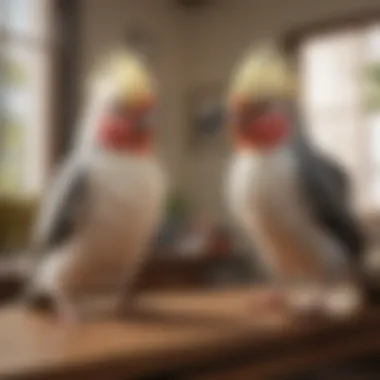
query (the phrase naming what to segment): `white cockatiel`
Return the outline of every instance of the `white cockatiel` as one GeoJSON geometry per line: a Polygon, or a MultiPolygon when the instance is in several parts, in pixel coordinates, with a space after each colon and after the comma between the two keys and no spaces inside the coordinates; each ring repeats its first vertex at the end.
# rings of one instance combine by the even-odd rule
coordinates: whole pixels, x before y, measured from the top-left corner
{"type": "Polygon", "coordinates": [[[246,55],[234,74],[228,101],[231,129],[235,150],[227,178],[227,198],[234,219],[255,246],[268,270],[272,272],[284,301],[298,310],[310,311],[317,307],[322,310],[345,315],[358,307],[362,299],[362,276],[360,263],[365,247],[365,240],[350,209],[348,194],[348,178],[337,164],[318,152],[303,132],[297,105],[297,86],[295,74],[285,56],[273,44],[252,50],[246,55]]]}
{"type": "Polygon", "coordinates": [[[161,219],[165,203],[167,186],[165,176],[154,152],[155,125],[152,116],[155,111],[156,96],[152,77],[147,69],[137,57],[125,49],[110,58],[91,82],[88,108],[80,141],[58,172],[54,182],[42,204],[32,251],[39,253],[40,258],[27,288],[27,299],[32,305],[42,298],[50,298],[60,317],[74,319],[121,308],[128,303],[132,283],[148,253],[151,240],[161,219]],[[102,299],[107,305],[98,306],[102,299]]]}

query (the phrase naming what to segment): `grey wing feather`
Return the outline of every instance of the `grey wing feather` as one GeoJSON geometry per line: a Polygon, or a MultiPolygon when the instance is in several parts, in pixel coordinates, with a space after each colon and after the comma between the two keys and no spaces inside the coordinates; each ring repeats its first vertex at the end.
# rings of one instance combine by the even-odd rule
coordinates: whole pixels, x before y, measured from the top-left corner
{"type": "Polygon", "coordinates": [[[302,119],[297,115],[293,113],[292,117],[294,121],[294,134],[292,143],[303,169],[307,167],[314,167],[318,173],[323,173],[324,181],[325,185],[327,185],[330,192],[341,201],[348,205],[350,202],[350,181],[348,175],[343,167],[335,160],[319,152],[314,146],[306,134],[302,119]]]}
{"type": "Polygon", "coordinates": [[[365,248],[365,238],[360,227],[350,209],[349,178],[348,176],[340,165],[327,157],[317,152],[310,146],[306,143],[302,144],[299,140],[295,147],[298,157],[299,167],[302,189],[314,215],[324,229],[338,240],[346,249],[350,256],[356,259],[362,254],[365,248]]]}
{"type": "Polygon", "coordinates": [[[47,195],[43,200],[33,240],[33,247],[40,251],[52,248],[62,243],[67,239],[74,234],[78,226],[79,218],[83,212],[88,186],[86,165],[84,159],[79,159],[73,156],[66,161],[58,172],[56,177],[47,195]]]}

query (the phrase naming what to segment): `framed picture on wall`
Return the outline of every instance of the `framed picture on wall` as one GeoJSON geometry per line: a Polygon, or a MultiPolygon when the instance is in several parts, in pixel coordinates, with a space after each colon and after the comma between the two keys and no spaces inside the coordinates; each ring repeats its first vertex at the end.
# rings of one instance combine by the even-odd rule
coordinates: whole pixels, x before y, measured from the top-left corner
{"type": "Polygon", "coordinates": [[[216,84],[199,87],[191,91],[188,98],[188,144],[191,151],[207,150],[211,151],[223,149],[226,144],[226,131],[225,133],[223,90],[221,85],[216,84]]]}

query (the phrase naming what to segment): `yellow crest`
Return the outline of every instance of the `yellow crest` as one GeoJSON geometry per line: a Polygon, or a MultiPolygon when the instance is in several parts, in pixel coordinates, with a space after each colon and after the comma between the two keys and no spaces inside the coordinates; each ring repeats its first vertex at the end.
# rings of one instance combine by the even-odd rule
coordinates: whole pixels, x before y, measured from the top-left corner
{"type": "Polygon", "coordinates": [[[136,103],[151,98],[154,94],[154,81],[148,69],[138,57],[129,51],[123,50],[110,56],[107,62],[95,76],[93,83],[97,91],[106,93],[111,92],[124,100],[126,104],[136,103]]]}
{"type": "Polygon", "coordinates": [[[285,55],[273,46],[263,46],[247,52],[233,74],[232,81],[230,88],[230,98],[240,97],[244,99],[254,100],[277,98],[294,98],[297,88],[295,73],[285,55]]]}

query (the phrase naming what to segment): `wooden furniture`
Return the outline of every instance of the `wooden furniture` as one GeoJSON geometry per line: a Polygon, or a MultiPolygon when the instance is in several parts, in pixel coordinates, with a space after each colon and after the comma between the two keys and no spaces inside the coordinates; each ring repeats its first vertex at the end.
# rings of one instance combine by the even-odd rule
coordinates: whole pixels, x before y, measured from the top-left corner
{"type": "MultiPolygon", "coordinates": [[[[185,259],[181,258],[169,257],[171,258],[157,258],[150,260],[142,270],[141,276],[138,277],[135,286],[137,291],[148,290],[193,289],[200,289],[208,286],[210,269],[218,265],[222,261],[217,258],[205,257],[185,259]]],[[[26,275],[30,269],[32,262],[18,263],[24,259],[20,254],[20,258],[6,257],[0,260],[0,305],[10,300],[22,291],[26,275]]]]}
{"type": "Polygon", "coordinates": [[[136,287],[141,290],[176,290],[201,290],[212,287],[229,285],[237,282],[241,284],[247,283],[252,277],[250,272],[251,268],[248,268],[245,258],[239,255],[217,256],[205,256],[195,257],[173,257],[161,258],[157,257],[149,261],[142,271],[141,275],[137,280],[136,287]],[[216,278],[224,275],[227,279],[216,278]]]}
{"type": "Polygon", "coordinates": [[[255,302],[259,302],[260,293],[242,289],[222,292],[147,294],[140,297],[136,313],[123,321],[94,322],[75,326],[62,325],[47,316],[36,315],[17,306],[9,306],[0,310],[0,380],[33,379],[39,380],[52,379],[139,379],[166,378],[207,379],[264,379],[294,374],[345,359],[380,353],[380,310],[366,310],[350,320],[342,321],[312,320],[308,318],[298,320],[287,314],[260,315],[255,307],[255,302]]]}
{"type": "MultiPolygon", "coordinates": [[[[141,276],[138,276],[135,286],[137,291],[156,290],[190,290],[203,289],[218,285],[222,282],[229,284],[232,282],[247,283],[250,277],[249,268],[246,267],[244,259],[236,255],[232,255],[225,257],[220,257],[204,256],[187,258],[179,257],[156,257],[148,261],[146,265],[142,268],[141,276]],[[217,281],[214,276],[221,272],[226,272],[231,278],[224,281],[217,281]]],[[[7,257],[0,259],[0,305],[7,302],[21,292],[23,288],[25,279],[32,265],[32,261],[26,257],[20,255],[16,257],[7,257]]]]}
{"type": "Polygon", "coordinates": [[[142,276],[138,280],[138,284],[136,285],[140,290],[153,289],[157,290],[158,289],[192,289],[201,288],[207,286],[207,278],[208,268],[213,265],[214,265],[216,260],[206,257],[192,259],[174,258],[158,259],[154,259],[148,262],[142,272],[142,276]]]}

